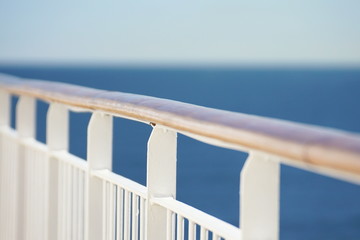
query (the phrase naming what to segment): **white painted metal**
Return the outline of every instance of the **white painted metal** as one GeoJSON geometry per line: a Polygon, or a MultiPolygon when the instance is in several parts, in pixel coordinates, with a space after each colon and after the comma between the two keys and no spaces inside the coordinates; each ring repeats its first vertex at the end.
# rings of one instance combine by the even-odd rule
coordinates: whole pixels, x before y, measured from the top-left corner
{"type": "Polygon", "coordinates": [[[108,230],[107,228],[108,234],[108,239],[110,240],[114,239],[114,235],[115,231],[114,232],[115,225],[114,216],[115,218],[114,210],[115,212],[114,197],[114,185],[111,183],[109,183],[109,194],[108,203],[107,203],[109,207],[108,220],[108,230]]]}
{"type": "Polygon", "coordinates": [[[166,197],[176,198],[176,161],[177,139],[177,135],[175,132],[159,127],[155,126],[148,141],[147,166],[147,183],[148,193],[147,197],[148,201],[147,219],[146,223],[147,233],[147,240],[166,240],[166,233],[167,213],[166,209],[158,205],[154,205],[151,201],[153,198],[166,197]]]}
{"type": "Polygon", "coordinates": [[[124,196],[123,193],[123,189],[121,189],[118,185],[117,190],[117,211],[116,213],[117,217],[117,221],[116,230],[117,228],[116,239],[118,240],[123,239],[123,221],[124,223],[123,216],[124,209],[123,200],[124,196]]]}
{"type": "Polygon", "coordinates": [[[1,146],[0,151],[0,191],[1,189],[0,198],[0,239],[10,239],[8,240],[18,239],[17,233],[19,235],[18,228],[19,226],[17,216],[18,212],[17,203],[18,186],[19,182],[18,173],[18,160],[19,152],[18,135],[7,126],[2,126],[1,129],[0,142],[1,146]]]}
{"type": "Polygon", "coordinates": [[[92,172],[92,175],[97,177],[100,179],[106,180],[108,182],[112,183],[116,185],[121,185],[121,188],[126,190],[126,191],[134,193],[139,196],[143,198],[147,198],[147,191],[146,187],[129,179],[114,173],[109,170],[97,170],[92,172]]]}
{"type": "Polygon", "coordinates": [[[200,230],[200,240],[207,240],[207,230],[203,227],[201,227],[200,230]]]}
{"type": "MultiPolygon", "coordinates": [[[[17,162],[17,167],[15,176],[17,180],[15,187],[17,192],[14,201],[16,203],[17,229],[17,238],[21,239],[25,239],[25,237],[28,232],[33,233],[37,229],[30,225],[33,223],[29,220],[31,212],[25,207],[32,208],[32,198],[24,200],[34,194],[32,191],[37,186],[28,184],[36,180],[32,177],[40,170],[34,167],[31,163],[35,156],[31,153],[27,151],[26,141],[28,138],[33,139],[35,138],[35,116],[36,110],[35,99],[27,96],[20,96],[16,106],[16,128],[19,140],[18,158],[13,160],[17,162]],[[27,190],[25,187],[25,182],[29,187],[27,190]]],[[[38,215],[37,222],[44,216],[38,215]]],[[[34,233],[29,235],[33,237],[34,233]]]]}
{"type": "Polygon", "coordinates": [[[56,103],[52,103],[49,107],[47,115],[46,143],[50,151],[67,151],[69,143],[69,115],[67,107],[64,105],[56,103]]]}
{"type": "Polygon", "coordinates": [[[0,127],[3,126],[10,126],[10,94],[5,91],[1,90],[0,91],[0,127]]]}
{"type": "Polygon", "coordinates": [[[172,227],[173,223],[172,219],[173,215],[173,212],[171,210],[167,209],[167,214],[166,218],[167,216],[166,223],[166,238],[167,240],[171,240],[172,238],[173,229],[172,227]]]}
{"type": "Polygon", "coordinates": [[[184,240],[184,218],[179,214],[177,214],[177,238],[175,239],[180,240],[184,240]]]}
{"type": "Polygon", "coordinates": [[[241,173],[241,182],[240,218],[240,222],[242,233],[242,239],[245,240],[270,239],[274,240],[279,238],[279,195],[280,173],[280,164],[277,159],[271,159],[268,155],[251,151],[241,173]]]}
{"type": "Polygon", "coordinates": [[[88,128],[87,160],[89,168],[86,202],[86,213],[85,217],[86,223],[85,236],[86,240],[98,240],[103,239],[103,229],[107,227],[104,225],[105,219],[103,213],[104,209],[103,208],[103,198],[101,194],[103,191],[103,186],[102,182],[99,178],[92,176],[91,172],[94,170],[112,169],[112,131],[113,127],[112,116],[107,115],[98,112],[94,112],[89,123],[88,128]]]}
{"type": "Polygon", "coordinates": [[[30,97],[24,96],[20,96],[16,107],[16,129],[20,137],[25,138],[35,138],[35,124],[36,104],[35,99],[30,97]]]}
{"type": "Polygon", "coordinates": [[[196,238],[196,227],[194,222],[189,220],[188,225],[188,240],[195,240],[196,238]]]}
{"type": "MultiPolygon", "coordinates": [[[[140,240],[225,239],[230,240],[247,239],[279,239],[279,202],[280,162],[289,163],[292,159],[281,159],[268,153],[253,152],[249,149],[225,143],[219,140],[182,132],[192,138],[214,145],[241,151],[251,151],[241,173],[240,229],[176,200],[176,163],[177,131],[156,124],[148,141],[147,176],[147,187],[112,172],[112,116],[102,112],[94,112],[88,126],[88,156],[87,162],[68,153],[68,106],[57,103],[50,103],[47,118],[47,145],[35,141],[35,98],[20,96],[16,110],[16,132],[10,128],[10,94],[0,89],[0,240],[40,240],[45,239],[72,240],[140,240]]],[[[352,181],[353,176],[346,176],[323,169],[313,169],[305,165],[293,165],[304,169],[318,171],[352,181]]]]}
{"type": "MultiPolygon", "coordinates": [[[[309,171],[318,174],[338,179],[344,181],[349,182],[360,185],[360,176],[346,172],[341,171],[327,168],[322,166],[318,166],[282,157],[277,156],[270,153],[263,153],[270,156],[269,157],[278,159],[282,163],[293,167],[302,169],[305,171],[309,171]]],[[[184,131],[177,131],[180,133],[191,138],[211,145],[243,152],[251,152],[252,150],[251,148],[225,142],[218,139],[214,139],[209,137],[200,136],[184,131]]],[[[174,129],[168,128],[172,131],[174,129]]]]}
{"type": "Polygon", "coordinates": [[[11,198],[14,194],[10,194],[10,187],[11,173],[10,166],[12,165],[8,160],[12,158],[8,155],[11,152],[15,153],[10,148],[6,148],[5,144],[9,145],[10,140],[6,133],[6,132],[10,132],[10,95],[6,91],[0,90],[0,239],[13,238],[12,234],[16,234],[11,225],[15,225],[15,221],[13,218],[15,214],[9,212],[10,208],[11,198]]]}
{"type": "Polygon", "coordinates": [[[107,217],[108,211],[107,206],[107,183],[106,181],[102,181],[102,204],[101,208],[102,212],[102,230],[101,228],[102,233],[102,237],[101,239],[105,240],[107,239],[106,235],[107,231],[106,232],[107,221],[107,217]]]}
{"type": "Polygon", "coordinates": [[[23,176],[24,180],[23,185],[23,199],[27,199],[23,203],[24,229],[19,231],[23,231],[23,239],[30,240],[46,240],[48,235],[49,228],[47,220],[48,220],[48,188],[49,190],[48,181],[48,172],[49,168],[48,153],[46,146],[37,142],[32,139],[27,139],[22,142],[23,154],[19,158],[22,162],[24,169],[23,176]]]}
{"type": "Polygon", "coordinates": [[[131,224],[132,228],[132,234],[131,232],[132,238],[130,239],[134,240],[137,240],[138,238],[138,204],[137,197],[133,192],[132,194],[132,220],[131,224]]]}
{"type": "Polygon", "coordinates": [[[145,240],[146,224],[146,212],[147,214],[146,199],[144,198],[140,198],[140,240],[145,240]]]}
{"type": "MultiPolygon", "coordinates": [[[[180,215],[189,220],[189,223],[197,224],[204,229],[209,230],[226,239],[232,240],[236,240],[240,239],[240,233],[241,233],[240,229],[232,225],[222,221],[210,215],[188,205],[178,201],[170,197],[166,198],[162,197],[160,198],[152,198],[152,205],[158,205],[165,209],[167,209],[179,215],[180,215]]],[[[196,231],[194,225],[194,232],[196,231]]]]}
{"type": "Polygon", "coordinates": [[[130,203],[130,197],[129,192],[125,190],[124,193],[124,235],[124,239],[129,240],[130,238],[130,203]]]}
{"type": "MultiPolygon", "coordinates": [[[[68,149],[69,135],[68,118],[68,111],[65,105],[55,103],[51,103],[48,110],[47,117],[46,140],[47,146],[50,152],[55,151],[67,151],[68,149]]],[[[58,189],[59,183],[58,181],[59,177],[59,162],[57,158],[50,154],[49,153],[48,166],[48,174],[46,178],[48,179],[48,184],[47,188],[48,194],[46,202],[45,202],[48,213],[47,214],[46,222],[48,225],[48,230],[47,239],[56,239],[58,236],[58,204],[59,194],[58,196],[59,187],[58,189]]],[[[76,192],[81,192],[80,187],[76,192]]],[[[80,182],[80,178],[75,183],[80,182]]],[[[78,209],[79,207],[75,208],[78,209]]]]}

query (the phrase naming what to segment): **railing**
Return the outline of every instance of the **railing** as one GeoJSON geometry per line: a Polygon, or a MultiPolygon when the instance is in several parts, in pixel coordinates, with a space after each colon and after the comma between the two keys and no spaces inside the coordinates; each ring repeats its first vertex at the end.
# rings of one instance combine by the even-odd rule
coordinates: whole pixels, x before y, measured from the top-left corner
{"type": "Polygon", "coordinates": [[[266,118],[218,110],[167,100],[130,94],[104,91],[65,84],[21,79],[6,75],[0,75],[0,239],[58,239],[95,240],[146,239],[150,240],[175,239],[279,239],[279,203],[280,163],[286,164],[356,183],[360,183],[360,137],[349,133],[266,118]],[[190,206],[176,200],[176,164],[177,132],[212,145],[248,152],[249,156],[241,172],[240,228],[235,227],[190,206]],[[147,164],[147,187],[112,172],[112,117],[125,118],[150,124],[154,127],[148,143],[147,164]],[[68,150],[69,128],[68,111],[90,111],[92,115],[88,128],[88,138],[87,161],[70,154],[68,150]],[[40,99],[49,103],[46,131],[46,145],[35,140],[35,99],[40,99]],[[16,129],[10,128],[10,95],[20,96],[16,108],[16,129]]]}

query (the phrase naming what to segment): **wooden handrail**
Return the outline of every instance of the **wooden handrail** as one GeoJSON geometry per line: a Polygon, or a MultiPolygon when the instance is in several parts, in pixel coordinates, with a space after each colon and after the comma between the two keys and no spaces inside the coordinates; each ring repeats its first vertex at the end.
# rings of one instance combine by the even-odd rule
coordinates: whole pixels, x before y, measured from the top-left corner
{"type": "Polygon", "coordinates": [[[49,102],[56,102],[93,111],[97,110],[127,117],[146,122],[159,124],[176,130],[214,139],[255,150],[261,151],[313,165],[353,174],[360,176],[360,135],[342,131],[256,116],[208,108],[176,101],[132,94],[100,90],[68,84],[25,79],[1,74],[0,79],[0,87],[13,94],[31,96],[49,102]]]}

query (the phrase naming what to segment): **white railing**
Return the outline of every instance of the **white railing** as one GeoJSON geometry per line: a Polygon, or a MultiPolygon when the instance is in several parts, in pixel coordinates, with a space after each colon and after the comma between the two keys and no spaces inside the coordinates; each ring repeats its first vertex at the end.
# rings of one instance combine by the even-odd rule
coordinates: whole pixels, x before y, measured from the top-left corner
{"type": "Polygon", "coordinates": [[[35,81],[25,81],[9,76],[0,74],[0,239],[12,240],[23,239],[30,240],[53,239],[95,240],[146,239],[150,240],[173,239],[279,239],[279,202],[280,162],[353,182],[360,183],[360,138],[356,135],[273,120],[203,108],[191,105],[141,96],[100,91],[68,85],[35,81]],[[240,229],[176,200],[176,164],[177,132],[213,145],[249,152],[249,156],[241,173],[240,229]],[[152,124],[153,130],[148,142],[147,165],[147,187],[112,172],[112,117],[121,117],[152,124]],[[68,153],[69,135],[68,111],[91,111],[92,116],[88,126],[87,161],[68,153]],[[35,140],[35,98],[49,102],[46,131],[46,145],[35,140]],[[10,127],[11,94],[19,97],[16,109],[16,130],[10,127]]]}

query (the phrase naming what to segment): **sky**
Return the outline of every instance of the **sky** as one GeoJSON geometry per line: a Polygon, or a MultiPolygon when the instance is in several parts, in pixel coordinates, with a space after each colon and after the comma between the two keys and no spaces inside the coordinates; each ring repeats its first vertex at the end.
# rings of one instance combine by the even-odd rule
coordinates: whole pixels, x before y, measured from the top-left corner
{"type": "Polygon", "coordinates": [[[183,0],[179,1],[163,0],[98,0],[64,0],[60,1],[42,0],[23,1],[15,0],[10,1],[0,0],[0,63],[10,64],[31,63],[47,64],[52,63],[148,64],[181,64],[260,65],[327,65],[360,66],[360,0],[286,0],[255,0],[251,1],[233,0],[183,0]]]}

